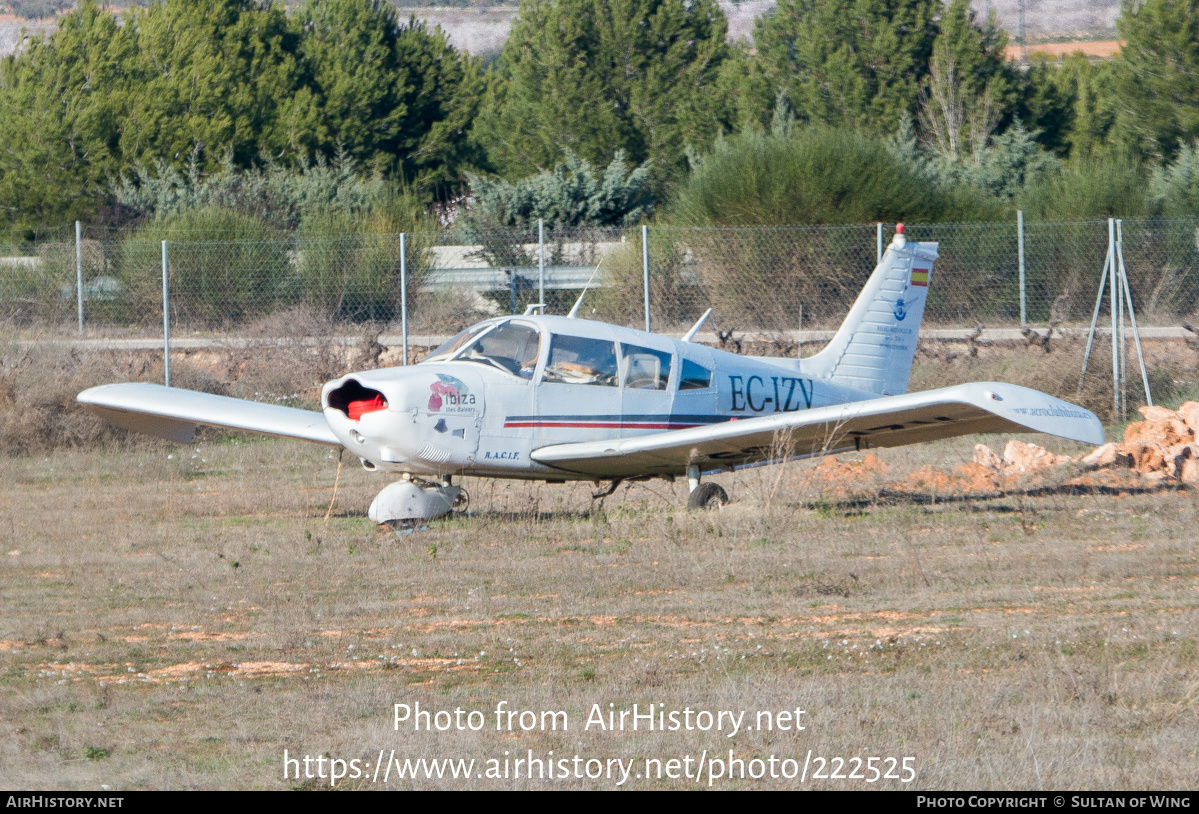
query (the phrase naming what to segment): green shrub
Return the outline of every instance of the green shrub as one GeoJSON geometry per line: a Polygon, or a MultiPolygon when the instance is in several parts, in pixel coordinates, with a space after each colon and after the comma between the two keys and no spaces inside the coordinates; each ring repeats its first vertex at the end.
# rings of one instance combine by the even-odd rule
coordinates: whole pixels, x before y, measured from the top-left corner
{"type": "Polygon", "coordinates": [[[432,234],[426,226],[413,218],[384,212],[361,216],[333,210],[305,218],[296,245],[295,263],[297,291],[300,298],[334,318],[356,321],[388,321],[399,317],[400,311],[400,232],[406,232],[407,274],[410,307],[414,304],[423,277],[430,263],[428,250],[432,243],[432,234]]]}
{"type": "MultiPolygon", "coordinates": [[[[1059,172],[1048,175],[1029,185],[1017,199],[1025,214],[1028,261],[1028,301],[1033,304],[1028,317],[1033,320],[1089,321],[1107,247],[1107,218],[1140,219],[1151,210],[1147,170],[1132,159],[1116,154],[1073,161],[1059,172]],[[1055,315],[1048,304],[1061,299],[1055,315]]],[[[1143,308],[1148,292],[1141,283],[1145,266],[1137,262],[1139,237],[1132,222],[1125,225],[1125,252],[1134,298],[1143,308]]]]}
{"type": "Polygon", "coordinates": [[[116,261],[117,272],[134,315],[161,309],[161,240],[167,239],[173,319],[185,325],[217,326],[241,321],[296,301],[296,281],[291,265],[291,237],[270,231],[259,218],[214,207],[185,211],[170,218],[153,222],[139,229],[119,244],[116,261]]]}
{"type": "Polygon", "coordinates": [[[74,246],[60,242],[48,242],[37,245],[37,255],[0,254],[0,320],[16,324],[53,323],[74,319],[76,312],[74,246]]]}
{"type": "MultiPolygon", "coordinates": [[[[603,284],[588,291],[579,315],[586,318],[597,319],[640,328],[644,328],[644,280],[642,247],[639,232],[636,239],[631,238],[605,255],[599,276],[603,284]]],[[[681,277],[683,264],[678,252],[678,244],[671,237],[673,230],[656,227],[651,230],[649,249],[650,281],[650,298],[654,330],[663,331],[692,321],[708,306],[702,290],[685,284],[681,277]]],[[[571,292],[575,299],[582,292],[571,292]]]]}
{"type": "Polygon", "coordinates": [[[715,318],[726,326],[783,330],[805,325],[833,325],[844,316],[842,304],[854,298],[875,264],[874,228],[851,225],[907,220],[919,223],[999,217],[1003,208],[970,185],[942,186],[928,167],[885,140],[842,129],[779,124],[778,118],[771,134],[749,131],[719,143],[712,154],[702,159],[681,190],[673,208],[675,222],[697,226],[762,226],[754,230],[673,230],[676,258],[687,265],[675,277],[703,290],[702,298],[715,309],[715,318]],[[845,228],[814,228],[808,224],[834,224],[845,228]]]}
{"type": "Polygon", "coordinates": [[[1148,174],[1141,165],[1127,157],[1114,155],[1101,158],[1077,161],[1060,172],[1047,175],[1030,185],[1019,199],[1026,218],[1044,221],[1078,221],[1108,217],[1133,218],[1149,214],[1150,202],[1148,174]]]}
{"type": "Polygon", "coordinates": [[[1000,207],[966,185],[944,189],[918,167],[902,158],[882,139],[843,129],[816,126],[807,128],[777,127],[771,135],[751,130],[718,142],[712,154],[704,157],[681,188],[672,210],[674,222],[690,225],[756,225],[855,224],[909,220],[914,222],[975,221],[1000,216],[1000,207]]]}
{"type": "Polygon", "coordinates": [[[1157,210],[1167,217],[1176,218],[1193,218],[1199,215],[1199,141],[1188,145],[1182,146],[1176,159],[1164,167],[1153,168],[1150,184],[1150,195],[1157,210]]]}

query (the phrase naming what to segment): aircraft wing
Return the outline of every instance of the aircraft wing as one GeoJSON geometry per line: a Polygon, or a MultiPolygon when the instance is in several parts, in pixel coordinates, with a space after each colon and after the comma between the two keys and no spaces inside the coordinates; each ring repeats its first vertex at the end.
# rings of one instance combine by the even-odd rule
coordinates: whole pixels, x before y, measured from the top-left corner
{"type": "Polygon", "coordinates": [[[99,386],[83,391],[76,400],[105,420],[117,426],[183,443],[190,443],[199,424],[247,431],[337,446],[342,446],[330,429],[322,413],[278,405],[273,405],[148,383],[124,383],[99,386]]]}
{"type": "Polygon", "coordinates": [[[708,472],[766,461],[806,457],[874,447],[890,447],[978,433],[1017,432],[1041,432],[1098,445],[1104,441],[1103,428],[1094,413],[1034,390],[1004,383],[983,382],[739,420],[624,439],[553,445],[534,450],[530,457],[541,463],[574,473],[592,475],[599,479],[682,472],[691,463],[708,472]]]}

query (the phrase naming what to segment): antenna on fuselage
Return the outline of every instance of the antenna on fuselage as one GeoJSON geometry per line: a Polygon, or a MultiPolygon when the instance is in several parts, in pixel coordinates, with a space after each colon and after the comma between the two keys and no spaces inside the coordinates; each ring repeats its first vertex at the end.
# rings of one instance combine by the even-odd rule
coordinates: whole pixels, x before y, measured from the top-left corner
{"type": "Polygon", "coordinates": [[[588,281],[573,307],[567,315],[568,320],[577,318],[577,314],[584,298],[601,266],[605,258],[601,257],[600,261],[596,265],[588,281]]]}
{"type": "Polygon", "coordinates": [[[704,313],[691,328],[682,338],[681,341],[686,342],[691,342],[700,329],[704,324],[712,312],[712,308],[708,308],[704,313]]]}

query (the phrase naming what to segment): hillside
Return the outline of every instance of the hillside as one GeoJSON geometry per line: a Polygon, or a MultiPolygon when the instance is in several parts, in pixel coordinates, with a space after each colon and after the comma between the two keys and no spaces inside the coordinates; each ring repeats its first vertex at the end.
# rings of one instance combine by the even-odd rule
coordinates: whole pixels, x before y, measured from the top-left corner
{"type": "MultiPolygon", "coordinates": [[[[1025,32],[1028,43],[1058,42],[1070,40],[1115,40],[1115,24],[1120,8],[1120,0],[1025,0],[1025,32]]],[[[494,53],[503,47],[512,19],[517,11],[518,3],[474,3],[468,3],[414,5],[397,3],[404,13],[443,27],[456,46],[477,54],[494,53]]],[[[10,54],[16,49],[23,27],[30,33],[41,33],[53,27],[52,18],[29,19],[56,4],[31,0],[0,4],[0,55],[10,54]]],[[[729,20],[729,39],[751,38],[755,18],[775,7],[775,0],[722,0],[721,4],[729,20]]],[[[980,18],[993,8],[1000,24],[1009,32],[1014,44],[1019,30],[1019,0],[972,0],[980,18]]]]}

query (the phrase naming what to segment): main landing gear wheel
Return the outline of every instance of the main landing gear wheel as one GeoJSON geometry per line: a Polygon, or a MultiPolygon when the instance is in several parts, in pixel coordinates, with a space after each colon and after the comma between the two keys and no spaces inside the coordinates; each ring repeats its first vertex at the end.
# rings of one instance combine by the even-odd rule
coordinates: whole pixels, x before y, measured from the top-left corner
{"type": "Polygon", "coordinates": [[[712,482],[703,482],[690,493],[687,506],[689,510],[714,509],[723,508],[729,501],[728,496],[725,490],[717,484],[712,482]]]}

